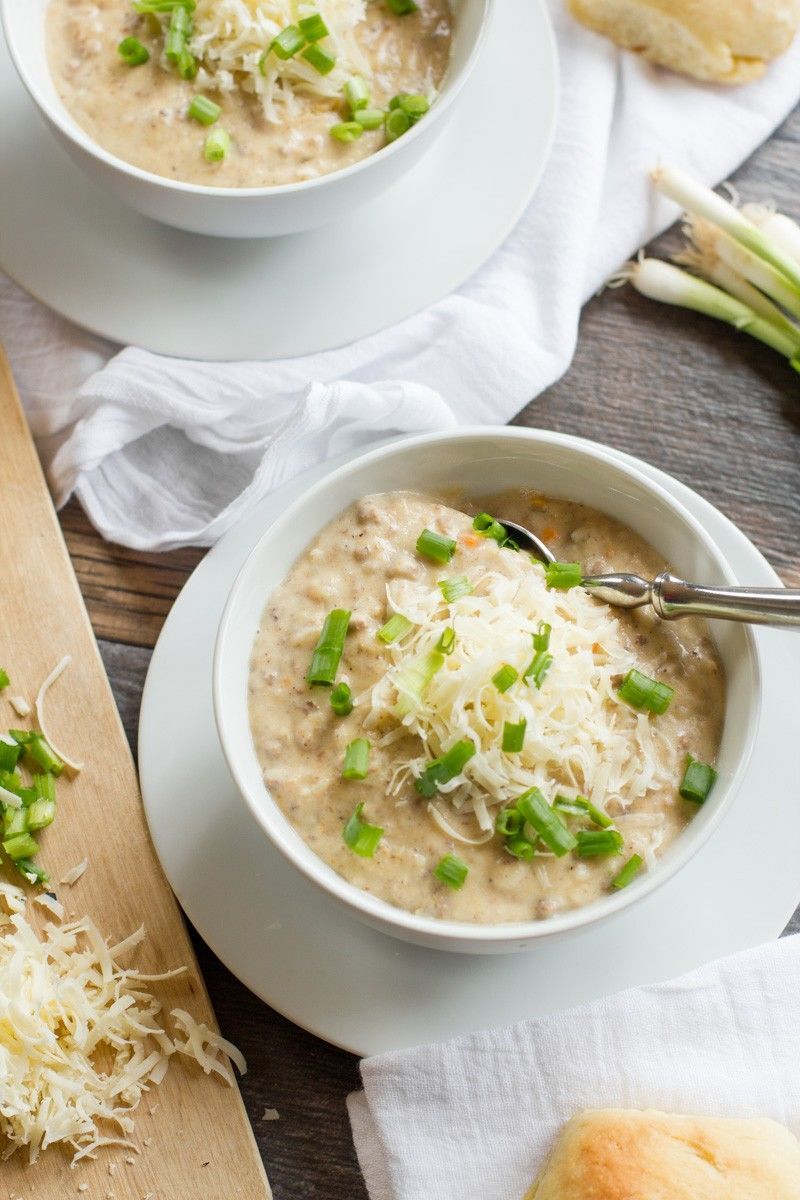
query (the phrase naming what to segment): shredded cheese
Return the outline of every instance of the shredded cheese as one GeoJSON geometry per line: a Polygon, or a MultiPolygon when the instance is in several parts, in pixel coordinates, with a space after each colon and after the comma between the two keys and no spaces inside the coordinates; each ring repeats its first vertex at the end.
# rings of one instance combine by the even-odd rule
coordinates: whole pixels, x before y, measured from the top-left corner
{"type": "Polygon", "coordinates": [[[440,785],[436,803],[429,806],[430,817],[452,837],[454,832],[442,810],[473,814],[479,830],[490,836],[496,808],[536,785],[551,801],[556,793],[586,796],[595,803],[619,812],[668,782],[666,761],[656,724],[618,700],[616,683],[635,662],[613,610],[592,601],[580,588],[560,592],[546,588],[543,570],[526,556],[505,553],[502,570],[473,570],[473,592],[447,605],[439,589],[413,580],[396,582],[387,589],[388,610],[404,614],[416,628],[405,640],[387,647],[388,669],[366,697],[368,727],[395,725],[407,665],[431,653],[448,627],[455,627],[456,645],[416,699],[400,706],[403,726],[421,739],[422,754],[398,764],[392,784],[396,790],[410,776],[418,777],[431,759],[441,755],[460,739],[470,738],[477,750],[459,777],[440,785]],[[552,626],[549,649],[554,661],[539,690],[521,679],[533,656],[532,639],[542,620],[552,626]],[[526,720],[526,737],[520,753],[502,752],[503,727],[526,720]],[[494,686],[491,678],[504,663],[513,666],[521,678],[503,694],[494,686]]]}
{"type": "Polygon", "coordinates": [[[9,702],[17,715],[22,718],[27,717],[31,711],[31,706],[23,696],[17,695],[9,698],[9,702]]]}
{"type": "Polygon", "coordinates": [[[83,764],[74,761],[59,748],[48,733],[44,719],[44,701],[48,691],[70,664],[72,660],[71,655],[66,655],[59,662],[41,684],[36,698],[34,707],[39,729],[54,752],[62,761],[68,774],[77,775],[83,768],[83,764]]]}
{"type": "Polygon", "coordinates": [[[161,1081],[175,1052],[194,1058],[206,1073],[214,1071],[230,1084],[234,1080],[226,1055],[244,1072],[245,1062],[235,1047],[182,1010],[173,1010],[174,1036],[166,1031],[160,1002],[143,985],[182,973],[184,968],[149,976],[121,965],[120,959],[146,937],[143,928],[111,947],[88,917],[59,927],[50,922],[39,935],[26,918],[24,892],[0,881],[0,1081],[0,1132],[7,1141],[4,1158],[24,1147],[32,1163],[51,1144],[62,1143],[73,1151],[73,1162],[94,1157],[101,1146],[122,1146],[137,1153],[132,1115],[144,1093],[161,1081]]]}
{"type": "Polygon", "coordinates": [[[62,876],[60,882],[64,885],[74,885],[82,876],[88,867],[89,863],[88,858],[84,858],[82,861],[71,868],[62,876]]]}

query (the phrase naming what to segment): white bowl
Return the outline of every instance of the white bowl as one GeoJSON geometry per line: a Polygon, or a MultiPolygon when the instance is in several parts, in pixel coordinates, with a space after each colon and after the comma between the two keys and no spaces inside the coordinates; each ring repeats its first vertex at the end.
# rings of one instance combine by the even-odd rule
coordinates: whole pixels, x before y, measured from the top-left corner
{"type": "Polygon", "coordinates": [[[328,475],[278,517],[256,545],[235,581],[221,620],[215,650],[213,674],[214,707],[222,748],[238,788],[266,835],[290,863],[359,918],[387,933],[431,947],[468,952],[497,952],[528,948],[542,938],[562,935],[615,915],[672,877],[701,847],[720,819],[741,780],[755,741],[760,703],[760,675],[753,636],[748,626],[716,621],[711,630],[727,676],[727,706],[718,763],[719,779],[710,797],[653,870],[642,875],[626,889],[576,910],[545,920],[496,925],[480,925],[446,921],[401,910],[347,882],[310,850],[268,793],[253,744],[248,720],[248,681],[251,650],[266,602],[304,548],[335,515],[366,494],[397,489],[424,490],[458,487],[477,497],[506,487],[531,486],[544,493],[594,506],[626,524],[653,545],[686,579],[734,585],[738,580],[720,550],[690,513],[656,483],[611,456],[602,446],[556,433],[500,428],[413,437],[367,454],[328,475]]]}
{"type": "Polygon", "coordinates": [[[45,10],[49,0],[0,0],[0,16],[11,55],[19,76],[44,119],[71,156],[88,175],[138,211],[158,221],[193,232],[236,238],[275,236],[309,229],[337,219],[381,193],[410,169],[433,144],[445,126],[456,99],[472,71],[484,42],[494,0],[455,0],[456,16],[450,65],[439,96],[427,116],[402,137],[368,157],[340,171],[305,182],[265,188],[217,188],[176,181],[144,171],[107,152],[91,138],[73,118],[60,99],[48,67],[45,44],[45,10]]]}

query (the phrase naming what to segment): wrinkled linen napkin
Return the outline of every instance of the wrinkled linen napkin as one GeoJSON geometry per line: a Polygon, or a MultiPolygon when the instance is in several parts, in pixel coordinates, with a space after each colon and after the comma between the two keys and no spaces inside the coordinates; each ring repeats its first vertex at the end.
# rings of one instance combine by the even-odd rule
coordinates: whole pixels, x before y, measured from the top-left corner
{"type": "Polygon", "coordinates": [[[678,215],[674,206],[654,200],[646,174],[657,161],[679,164],[710,184],[725,178],[768,135],[800,98],[800,38],[759,83],[740,88],[703,86],[658,70],[582,28],[567,13],[562,0],[548,0],[557,35],[561,62],[561,100],[554,150],[539,191],[513,234],[478,273],[450,297],[395,327],[348,346],[306,358],[262,363],[212,364],[170,360],[131,347],[120,352],[53,316],[0,276],[0,334],[9,351],[57,504],[76,492],[95,525],[107,538],[139,549],[166,549],[185,544],[210,545],[271,489],[319,461],[392,433],[440,429],[457,424],[504,422],[565,371],[573,354],[581,305],[625,258],[678,215]]]}
{"type": "Polygon", "coordinates": [[[371,1200],[520,1200],[535,1178],[564,1122],[582,1108],[627,1107],[724,1116],[770,1116],[800,1134],[800,1072],[797,1065],[800,1025],[800,935],[717,961],[667,983],[633,989],[580,1008],[443,1043],[368,1058],[360,1064],[364,1090],[349,1097],[348,1104],[356,1148],[371,1200]]]}

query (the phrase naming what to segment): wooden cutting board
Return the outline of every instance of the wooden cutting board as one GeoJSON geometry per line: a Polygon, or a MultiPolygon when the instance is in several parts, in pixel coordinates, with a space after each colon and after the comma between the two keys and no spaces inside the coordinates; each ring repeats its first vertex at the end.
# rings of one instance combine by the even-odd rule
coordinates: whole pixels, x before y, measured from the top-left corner
{"type": "MultiPolygon", "coordinates": [[[[0,664],[11,676],[12,684],[0,697],[0,730],[24,724],[8,704],[9,695],[23,695],[31,704],[42,680],[65,654],[72,654],[72,664],[49,692],[46,718],[53,739],[86,765],[75,781],[59,780],[57,819],[42,835],[39,858],[69,916],[90,916],[104,935],[120,938],[144,924],[149,936],[131,964],[152,973],[185,963],[189,973],[166,984],[152,985],[166,1012],[178,1006],[214,1028],[215,1020],[181,914],[155,856],[143,814],[134,765],[5,355],[0,347],[0,664]],[[73,887],[58,884],[64,873],[88,855],[90,866],[73,887]]],[[[240,1094],[181,1057],[172,1064],[164,1082],[144,1098],[135,1115],[138,1155],[128,1150],[100,1149],[97,1160],[69,1167],[69,1154],[58,1147],[49,1148],[32,1167],[18,1155],[0,1165],[2,1196],[56,1200],[85,1195],[85,1200],[268,1200],[271,1192],[240,1094]]],[[[174,747],[176,755],[191,753],[191,747],[174,747]]]]}

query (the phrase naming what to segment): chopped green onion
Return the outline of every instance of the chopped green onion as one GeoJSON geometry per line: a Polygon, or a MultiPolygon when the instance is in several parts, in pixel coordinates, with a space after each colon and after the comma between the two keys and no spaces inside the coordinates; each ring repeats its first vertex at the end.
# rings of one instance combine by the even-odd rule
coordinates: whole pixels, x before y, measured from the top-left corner
{"type": "Polygon", "coordinates": [[[379,128],[384,124],[385,114],[381,109],[364,108],[358,110],[357,117],[358,122],[364,130],[374,130],[379,128]]]}
{"type": "Polygon", "coordinates": [[[36,799],[36,793],[34,787],[21,787],[18,793],[23,806],[28,807],[34,803],[36,799]]]}
{"type": "Polygon", "coordinates": [[[13,772],[23,752],[23,747],[17,744],[10,745],[4,742],[0,741],[0,772],[13,772]]]}
{"type": "Polygon", "coordinates": [[[18,872],[25,878],[28,883],[39,883],[41,884],[49,882],[50,876],[43,869],[28,858],[19,858],[14,861],[14,865],[18,872]]]}
{"type": "Polygon", "coordinates": [[[192,26],[192,19],[188,10],[185,6],[177,6],[172,11],[169,26],[165,38],[164,49],[165,57],[173,63],[177,63],[186,47],[187,40],[191,32],[192,26]]]}
{"type": "Polygon", "coordinates": [[[395,613],[389,619],[377,632],[376,637],[381,641],[388,645],[404,638],[413,627],[413,623],[405,616],[399,613],[395,613]]]}
{"type": "Polygon", "coordinates": [[[321,75],[326,76],[332,71],[336,64],[336,58],[325,51],[316,43],[312,42],[302,53],[301,57],[307,62],[321,75]]]}
{"type": "Polygon", "coordinates": [[[557,794],[552,805],[561,811],[576,815],[587,816],[594,824],[603,829],[609,828],[613,823],[611,818],[602,810],[597,807],[590,801],[584,797],[578,796],[572,799],[557,794]]]}
{"type": "Polygon", "coordinates": [[[507,531],[504,526],[488,513],[483,512],[476,515],[472,524],[473,529],[482,536],[496,541],[500,543],[504,542],[508,536],[507,531]]]}
{"type": "Polygon", "coordinates": [[[311,665],[306,677],[307,682],[311,685],[331,686],[334,682],[343,650],[351,616],[350,610],[334,609],[325,619],[321,633],[313,653],[311,665]]]}
{"type": "Polygon", "coordinates": [[[223,127],[217,127],[207,135],[204,145],[204,158],[210,163],[218,163],[224,160],[230,151],[232,143],[230,136],[223,127]]]}
{"type": "Polygon", "coordinates": [[[449,579],[439,581],[438,585],[447,604],[453,603],[462,597],[472,593],[473,589],[472,583],[466,576],[462,575],[449,579]]]}
{"type": "Polygon", "coordinates": [[[540,620],[537,633],[532,635],[533,646],[534,650],[538,652],[547,651],[549,648],[550,638],[552,630],[552,626],[540,620]]]}
{"type": "Polygon", "coordinates": [[[352,114],[358,119],[359,112],[369,108],[370,100],[370,94],[367,84],[361,76],[353,76],[344,85],[345,98],[352,114]]]}
{"type": "Polygon", "coordinates": [[[349,780],[363,780],[367,777],[370,748],[370,742],[364,738],[358,738],[348,744],[346,748],[342,773],[342,778],[349,780]]]}
{"type": "Polygon", "coordinates": [[[518,673],[514,667],[508,664],[503,664],[499,670],[492,677],[492,682],[499,693],[506,693],[519,677],[518,673]]]}
{"type": "Polygon", "coordinates": [[[520,834],[516,834],[508,837],[505,842],[505,849],[513,856],[524,861],[529,861],[533,859],[535,855],[535,844],[520,834]]]}
{"type": "Polygon", "coordinates": [[[523,719],[517,724],[504,722],[502,744],[502,750],[507,753],[516,753],[522,750],[525,736],[527,721],[523,719]]]}
{"type": "Polygon", "coordinates": [[[387,5],[393,14],[400,16],[411,14],[418,11],[418,4],[413,0],[386,0],[387,5]]]}
{"type": "Polygon", "coordinates": [[[20,731],[10,730],[10,735],[24,747],[24,751],[32,766],[46,772],[59,776],[63,770],[63,764],[61,760],[52,749],[42,734],[31,731],[20,731]]]}
{"type": "Polygon", "coordinates": [[[36,798],[54,803],[56,799],[56,788],[55,777],[51,774],[40,774],[35,776],[33,782],[33,786],[36,798]]]}
{"type": "Polygon", "coordinates": [[[450,563],[456,549],[456,541],[436,532],[425,528],[419,536],[416,545],[416,551],[421,555],[441,563],[450,563]]]}
{"type": "Polygon", "coordinates": [[[22,835],[28,832],[28,809],[24,807],[15,809],[8,807],[3,814],[3,837],[7,839],[22,835]]]}
{"type": "Polygon", "coordinates": [[[383,828],[365,823],[361,818],[361,814],[364,808],[364,803],[359,803],[355,810],[345,825],[343,831],[343,839],[346,845],[355,853],[362,857],[373,857],[376,849],[383,835],[383,828]]]}
{"type": "Polygon", "coordinates": [[[148,62],[150,55],[148,49],[138,38],[131,36],[123,39],[118,45],[117,50],[122,60],[127,66],[132,67],[138,66],[148,62]]]}
{"type": "Polygon", "coordinates": [[[545,579],[547,587],[562,590],[567,590],[580,585],[583,579],[581,563],[566,563],[554,562],[545,564],[545,579]]]}
{"type": "Polygon", "coordinates": [[[476,747],[470,739],[463,739],[456,743],[442,756],[431,761],[415,781],[415,789],[426,798],[432,798],[437,792],[440,784],[447,783],[461,774],[466,764],[475,755],[476,747]]]}
{"type": "Polygon", "coordinates": [[[23,833],[2,841],[2,845],[6,853],[13,861],[22,858],[31,858],[37,853],[39,848],[34,838],[29,833],[23,833]]]}
{"type": "Polygon", "coordinates": [[[630,884],[643,865],[643,858],[637,854],[633,854],[630,858],[624,865],[612,881],[612,887],[619,889],[624,888],[630,884]]]}
{"type": "Polygon", "coordinates": [[[680,795],[685,799],[698,803],[703,803],[710,792],[717,778],[717,772],[712,766],[695,759],[691,754],[687,754],[685,772],[679,788],[680,795]]]}
{"type": "Polygon", "coordinates": [[[347,121],[338,123],[332,126],[329,131],[331,136],[343,143],[351,143],[363,136],[364,128],[358,121],[347,121]]]}
{"type": "Polygon", "coordinates": [[[273,39],[268,50],[282,60],[287,61],[296,55],[306,43],[306,39],[297,25],[289,24],[273,39]]]}
{"type": "Polygon", "coordinates": [[[217,121],[222,111],[221,106],[215,102],[203,95],[197,95],[192,100],[187,110],[188,117],[192,118],[205,125],[212,125],[217,121]]]}
{"type": "Polygon", "coordinates": [[[399,109],[406,113],[413,125],[430,110],[430,103],[424,95],[401,93],[391,101],[389,106],[391,110],[399,109]]]}
{"type": "Polygon", "coordinates": [[[522,816],[515,807],[507,807],[500,810],[496,816],[495,825],[496,831],[505,837],[515,836],[521,833],[524,822],[522,816]]]}
{"type": "Polygon", "coordinates": [[[408,131],[411,125],[411,121],[407,114],[398,108],[387,112],[385,119],[385,130],[387,142],[392,142],[397,139],[408,131]]]}
{"type": "Polygon", "coordinates": [[[455,647],[456,641],[455,627],[449,626],[443,632],[436,646],[436,650],[444,655],[448,655],[452,653],[455,647]]]}
{"type": "Polygon", "coordinates": [[[30,832],[42,829],[51,824],[55,818],[56,806],[54,801],[46,799],[36,799],[27,810],[22,810],[27,813],[27,827],[30,832]]]}
{"type": "Polygon", "coordinates": [[[623,848],[624,842],[622,835],[618,831],[608,828],[596,830],[578,830],[576,853],[581,857],[593,857],[617,854],[623,848]]]}
{"type": "Polygon", "coordinates": [[[0,769],[0,787],[15,794],[19,794],[22,784],[22,780],[18,771],[0,769]]]}
{"type": "Polygon", "coordinates": [[[4,669],[0,668],[0,690],[2,690],[10,685],[10,678],[8,674],[4,669]]]}
{"type": "Polygon", "coordinates": [[[552,665],[554,660],[552,655],[547,652],[542,650],[537,652],[531,662],[523,673],[523,677],[526,682],[532,680],[537,689],[540,689],[545,676],[552,665]]]}
{"type": "Polygon", "coordinates": [[[404,717],[421,703],[425,691],[435,674],[444,666],[445,654],[438,650],[434,650],[426,655],[416,657],[399,671],[395,679],[395,685],[400,696],[394,710],[395,716],[404,717]]]}
{"type": "Polygon", "coordinates": [[[674,689],[668,685],[657,680],[652,679],[636,669],[630,669],[617,689],[620,699],[636,709],[646,709],[657,714],[663,714],[669,707],[674,695],[674,689]]]}
{"type": "Polygon", "coordinates": [[[560,857],[576,847],[577,841],[575,837],[568,829],[557,812],[549,805],[540,790],[534,786],[517,799],[516,806],[526,822],[532,827],[541,839],[556,856],[560,857]]]}
{"type": "Polygon", "coordinates": [[[318,11],[306,17],[302,18],[297,22],[300,30],[307,42],[316,42],[328,36],[330,32],[322,16],[318,11]]]}
{"type": "Polygon", "coordinates": [[[330,695],[330,705],[334,712],[338,716],[348,716],[352,711],[354,706],[353,704],[351,688],[345,681],[332,688],[330,695]]]}
{"type": "MultiPolygon", "coordinates": [[[[189,81],[195,78],[198,73],[198,64],[186,45],[180,52],[177,59],[177,66],[178,72],[182,79],[189,81]]],[[[216,158],[209,161],[218,161],[216,158]]]]}
{"type": "Polygon", "coordinates": [[[156,13],[172,13],[176,8],[181,7],[188,9],[190,12],[195,10],[195,0],[133,0],[133,6],[134,10],[143,14],[156,13]]]}
{"type": "Polygon", "coordinates": [[[451,854],[447,854],[440,861],[433,871],[434,876],[442,883],[454,890],[459,890],[465,883],[469,869],[467,865],[462,860],[451,854]]]}

